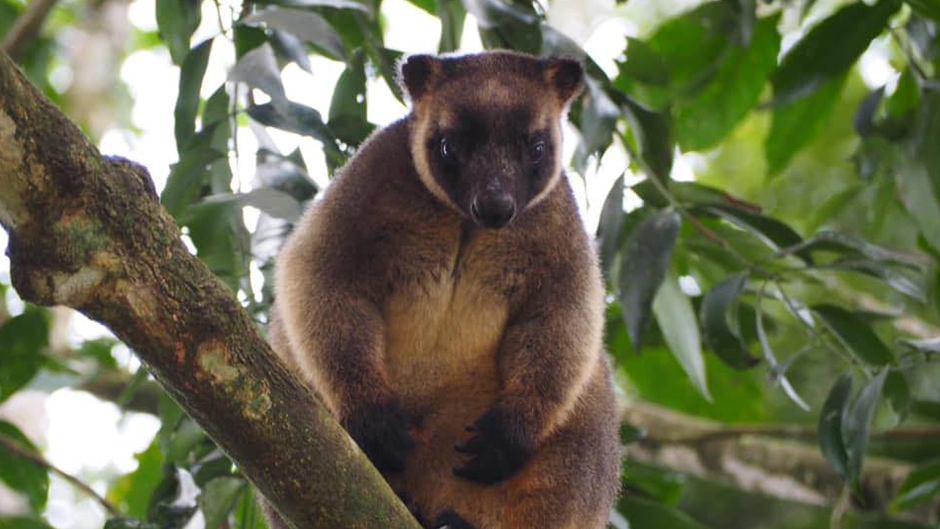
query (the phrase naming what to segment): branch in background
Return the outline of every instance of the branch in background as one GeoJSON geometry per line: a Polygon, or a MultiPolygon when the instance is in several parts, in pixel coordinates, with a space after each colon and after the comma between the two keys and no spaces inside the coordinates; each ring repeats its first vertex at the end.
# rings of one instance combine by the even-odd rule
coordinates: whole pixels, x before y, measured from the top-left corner
{"type": "MultiPolygon", "coordinates": [[[[774,426],[724,426],[719,423],[679,413],[650,403],[631,402],[622,417],[629,424],[646,432],[646,438],[625,448],[627,457],[637,461],[675,469],[711,480],[727,481],[744,490],[758,492],[785,499],[820,505],[835,504],[844,488],[844,482],[825,460],[815,442],[816,430],[804,427],[774,426]],[[813,440],[812,444],[800,442],[793,439],[813,440]]],[[[893,498],[911,469],[911,464],[887,458],[868,456],[860,479],[867,509],[883,510],[893,498]]],[[[914,428],[873,434],[873,438],[893,439],[937,439],[940,435],[938,428],[914,428]]],[[[910,512],[919,522],[933,522],[932,501],[910,512]]]]}
{"type": "Polygon", "coordinates": [[[136,353],[169,394],[196,420],[293,527],[418,529],[417,522],[355,444],[314,395],[281,364],[230,290],[190,253],[180,239],[180,229],[160,204],[146,169],[125,159],[103,157],[78,128],[35,88],[4,53],[0,52],[0,222],[8,231],[12,283],[23,299],[42,305],[68,305],[105,324],[136,353]]]}
{"type": "Polygon", "coordinates": [[[159,415],[158,408],[160,397],[162,392],[156,383],[150,380],[143,380],[126,402],[121,402],[125,397],[125,391],[132,382],[132,376],[125,372],[106,372],[90,378],[74,389],[88,392],[101,399],[118,404],[123,410],[159,415]]]}
{"type": "Polygon", "coordinates": [[[0,433],[0,445],[7,451],[18,457],[29,461],[41,467],[58,475],[77,488],[93,498],[107,510],[111,516],[120,516],[121,514],[117,507],[105,498],[101,496],[89,486],[76,477],[64,471],[53,465],[37,454],[25,448],[15,441],[0,433]]]}
{"type": "Polygon", "coordinates": [[[22,15],[18,18],[5,37],[0,45],[0,51],[6,52],[15,62],[21,60],[26,51],[36,39],[44,22],[58,0],[33,0],[22,15]]]}

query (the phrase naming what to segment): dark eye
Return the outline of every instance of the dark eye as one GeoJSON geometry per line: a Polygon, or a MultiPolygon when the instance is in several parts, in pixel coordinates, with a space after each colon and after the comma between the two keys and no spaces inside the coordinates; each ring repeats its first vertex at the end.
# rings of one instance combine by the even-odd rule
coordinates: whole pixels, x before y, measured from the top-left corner
{"type": "Polygon", "coordinates": [[[441,158],[445,161],[452,163],[456,161],[455,150],[453,146],[446,137],[442,137],[440,141],[439,150],[441,158]]]}
{"type": "Polygon", "coordinates": [[[531,143],[529,147],[529,161],[534,164],[540,162],[544,154],[546,147],[544,141],[536,141],[531,143]]]}

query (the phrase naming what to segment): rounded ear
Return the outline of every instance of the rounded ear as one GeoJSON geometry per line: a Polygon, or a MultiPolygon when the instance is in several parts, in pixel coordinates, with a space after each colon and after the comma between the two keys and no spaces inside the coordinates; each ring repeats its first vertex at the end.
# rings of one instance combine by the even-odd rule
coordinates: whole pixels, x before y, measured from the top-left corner
{"type": "Polygon", "coordinates": [[[423,54],[413,55],[402,62],[401,67],[400,84],[413,102],[418,101],[428,90],[439,69],[439,60],[434,56],[423,54]]]}
{"type": "Polygon", "coordinates": [[[584,85],[584,75],[582,66],[580,61],[569,58],[551,58],[546,60],[545,67],[545,75],[549,84],[554,90],[559,100],[566,104],[579,95],[584,85]]]}

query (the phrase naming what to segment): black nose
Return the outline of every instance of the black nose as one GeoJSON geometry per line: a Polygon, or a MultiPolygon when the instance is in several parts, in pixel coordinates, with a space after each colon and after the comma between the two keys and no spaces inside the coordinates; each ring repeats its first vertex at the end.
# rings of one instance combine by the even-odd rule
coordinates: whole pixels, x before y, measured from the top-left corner
{"type": "Polygon", "coordinates": [[[471,215],[476,222],[488,228],[499,228],[504,226],[514,217],[515,211],[515,203],[511,196],[506,194],[487,195],[476,196],[471,205],[471,215]]]}

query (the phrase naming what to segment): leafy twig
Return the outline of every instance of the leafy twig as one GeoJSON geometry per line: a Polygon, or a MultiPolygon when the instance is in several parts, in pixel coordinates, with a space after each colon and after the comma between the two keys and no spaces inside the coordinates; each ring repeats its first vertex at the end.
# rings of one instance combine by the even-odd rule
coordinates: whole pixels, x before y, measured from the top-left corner
{"type": "Polygon", "coordinates": [[[76,477],[64,471],[53,465],[37,454],[23,447],[16,441],[0,433],[0,446],[14,455],[29,461],[58,475],[99,502],[112,516],[121,516],[121,513],[116,506],[96,492],[89,486],[76,477]]]}

